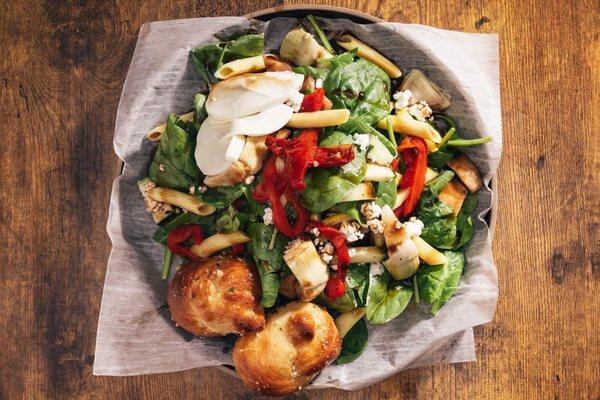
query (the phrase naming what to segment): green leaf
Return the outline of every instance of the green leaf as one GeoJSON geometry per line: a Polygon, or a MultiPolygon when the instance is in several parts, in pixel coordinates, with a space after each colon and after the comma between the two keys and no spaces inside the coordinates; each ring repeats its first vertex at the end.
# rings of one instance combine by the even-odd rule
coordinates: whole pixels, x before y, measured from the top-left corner
{"type": "Polygon", "coordinates": [[[454,153],[445,150],[439,150],[435,152],[428,154],[428,165],[435,169],[440,169],[444,167],[447,163],[450,160],[454,157],[454,153]]]}
{"type": "Polygon", "coordinates": [[[346,279],[346,284],[349,288],[353,289],[356,295],[357,304],[360,308],[366,305],[369,285],[369,280],[370,264],[350,264],[348,268],[346,279]]]}
{"type": "Polygon", "coordinates": [[[196,196],[201,200],[206,203],[215,207],[220,208],[224,208],[229,206],[236,200],[244,194],[244,186],[241,184],[236,184],[238,185],[225,187],[208,188],[202,193],[197,192],[196,196]]]}
{"type": "Polygon", "coordinates": [[[201,93],[197,93],[194,97],[193,106],[195,112],[194,115],[194,124],[196,129],[199,129],[202,123],[208,116],[205,106],[207,96],[201,93]]]}
{"type": "Polygon", "coordinates": [[[342,341],[342,348],[339,356],[334,363],[339,364],[345,364],[350,363],[357,359],[364,351],[368,341],[368,329],[364,318],[362,318],[347,332],[342,341]]]}
{"type": "Polygon", "coordinates": [[[471,192],[466,198],[457,217],[456,225],[459,238],[458,242],[455,244],[454,248],[460,248],[470,242],[474,234],[474,229],[471,215],[475,211],[477,204],[477,195],[471,192]]]}
{"type": "Polygon", "coordinates": [[[368,124],[373,124],[388,115],[390,80],[387,74],[377,66],[363,59],[348,63],[349,55],[343,59],[342,55],[330,59],[334,67],[323,84],[328,98],[332,101],[334,108],[345,108],[350,110],[352,117],[360,117],[362,121],[368,124]]]}
{"type": "Polygon", "coordinates": [[[447,171],[443,172],[435,178],[429,182],[426,186],[433,195],[438,195],[443,188],[450,182],[455,175],[453,171],[447,171]]]}
{"type": "Polygon", "coordinates": [[[216,83],[217,79],[214,74],[219,67],[222,59],[225,48],[220,46],[219,44],[209,44],[207,45],[199,46],[190,51],[190,56],[196,70],[202,79],[204,81],[208,84],[216,83]]]}
{"type": "Polygon", "coordinates": [[[395,318],[402,313],[408,304],[413,293],[412,288],[398,285],[393,282],[388,272],[384,271],[381,275],[370,275],[369,289],[367,298],[366,315],[368,321],[373,324],[381,324],[386,323],[395,318]]]}
{"type": "Polygon", "coordinates": [[[350,192],[357,186],[342,176],[338,168],[325,169],[319,168],[309,169],[306,175],[306,180],[307,188],[301,194],[301,200],[304,206],[314,213],[320,213],[330,208],[338,203],[350,192]]]}
{"type": "Polygon", "coordinates": [[[345,202],[336,204],[331,210],[333,211],[340,212],[346,214],[363,226],[367,226],[364,220],[363,221],[363,216],[360,210],[361,202],[357,201],[352,201],[350,202],[345,202]]]}
{"type": "Polygon", "coordinates": [[[305,65],[303,66],[294,67],[293,70],[296,73],[301,74],[305,76],[312,76],[315,80],[320,79],[324,81],[327,77],[330,71],[329,69],[305,65]]]}
{"type": "Polygon", "coordinates": [[[358,147],[353,144],[353,136],[346,133],[338,131],[332,131],[334,132],[325,133],[321,135],[319,142],[319,147],[334,147],[348,144],[353,145],[355,156],[353,160],[340,168],[341,176],[355,184],[361,183],[366,171],[366,157],[365,153],[360,151],[358,147]]]}
{"type": "Polygon", "coordinates": [[[397,193],[397,188],[395,178],[391,178],[391,179],[384,181],[379,182],[377,185],[377,190],[376,194],[377,200],[377,204],[382,207],[385,205],[387,205],[392,208],[394,207],[396,201],[397,193]]]}
{"type": "Polygon", "coordinates": [[[264,47],[264,34],[250,34],[248,35],[240,36],[226,47],[227,61],[231,61],[231,59],[245,58],[260,55],[262,54],[264,47]]]}
{"type": "Polygon", "coordinates": [[[280,281],[280,276],[284,263],[283,254],[287,241],[283,235],[278,234],[273,248],[269,249],[270,242],[275,232],[275,228],[261,223],[252,223],[248,229],[248,234],[252,239],[250,248],[261,279],[262,296],[261,303],[262,307],[272,307],[275,303],[278,293],[280,281]]]}
{"type": "Polygon", "coordinates": [[[341,296],[333,300],[327,297],[323,291],[315,298],[315,302],[324,306],[330,309],[332,309],[341,313],[352,310],[352,309],[357,307],[357,302],[355,297],[354,292],[350,287],[346,287],[346,292],[341,296]]]}
{"type": "Polygon", "coordinates": [[[239,230],[241,223],[237,217],[238,213],[233,207],[229,206],[228,208],[224,210],[222,214],[216,219],[215,223],[215,227],[218,233],[231,233],[239,230]]]}
{"type": "Polygon", "coordinates": [[[457,289],[464,266],[465,260],[463,253],[455,251],[446,251],[444,253],[448,259],[447,264],[436,266],[429,266],[420,268],[417,274],[417,282],[421,298],[432,305],[431,314],[436,314],[443,305],[453,296],[457,289]]]}
{"type": "Polygon", "coordinates": [[[167,125],[152,162],[149,169],[148,177],[160,187],[167,187],[187,192],[194,184],[199,173],[194,156],[195,146],[195,135],[187,131],[178,125],[178,118],[175,114],[170,114],[167,120],[167,125]]]}

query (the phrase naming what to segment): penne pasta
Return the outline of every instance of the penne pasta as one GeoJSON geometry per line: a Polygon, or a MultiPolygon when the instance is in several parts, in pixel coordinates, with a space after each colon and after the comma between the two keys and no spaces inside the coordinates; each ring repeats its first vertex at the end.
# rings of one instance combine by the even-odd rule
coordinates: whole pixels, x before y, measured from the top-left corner
{"type": "Polygon", "coordinates": [[[215,234],[207,238],[199,244],[193,245],[190,249],[193,254],[201,258],[205,258],[217,252],[233,246],[239,244],[245,243],[251,240],[246,234],[240,231],[236,231],[231,233],[225,233],[215,234]]]}
{"type": "Polygon", "coordinates": [[[429,265],[438,265],[445,264],[448,260],[446,256],[442,253],[430,245],[424,240],[418,236],[413,236],[411,239],[417,247],[419,258],[429,265]]]}
{"type": "Polygon", "coordinates": [[[338,213],[327,217],[322,221],[325,225],[334,226],[342,223],[343,222],[350,221],[354,219],[347,214],[343,213],[338,213]]]}
{"type": "Polygon", "coordinates": [[[366,246],[362,247],[349,247],[348,250],[350,258],[350,263],[374,263],[383,261],[387,257],[387,253],[382,249],[378,247],[374,246],[366,246]]]}
{"type": "MultiPolygon", "coordinates": [[[[147,139],[151,141],[160,141],[164,132],[166,128],[166,122],[149,131],[146,135],[147,139]]],[[[185,114],[180,115],[179,118],[180,120],[188,122],[193,121],[194,117],[194,110],[185,114]]]]}
{"type": "Polygon", "coordinates": [[[154,187],[156,188],[149,189],[147,194],[149,198],[155,201],[163,202],[168,204],[182,208],[197,215],[204,216],[212,214],[216,209],[214,207],[203,202],[195,196],[172,189],[163,187],[154,187]]]}
{"type": "Polygon", "coordinates": [[[374,185],[370,182],[362,182],[356,186],[352,191],[343,198],[340,202],[360,201],[365,200],[372,200],[376,198],[375,193],[374,185]]]}
{"type": "Polygon", "coordinates": [[[262,55],[258,55],[260,56],[256,56],[235,60],[224,64],[213,74],[218,78],[224,80],[229,78],[247,73],[254,72],[262,71],[266,68],[264,60],[262,55]]]}
{"type": "Polygon", "coordinates": [[[349,311],[345,312],[337,317],[334,322],[339,332],[342,339],[350,330],[353,326],[365,316],[366,312],[366,307],[356,308],[349,311]]]}
{"type": "Polygon", "coordinates": [[[336,41],[340,46],[347,50],[357,49],[357,55],[378,66],[392,78],[399,78],[402,74],[400,69],[388,59],[378,52],[363,42],[348,34],[337,37],[336,41]]]}
{"type": "Polygon", "coordinates": [[[350,111],[346,109],[335,109],[331,110],[308,112],[294,113],[287,124],[288,127],[295,128],[316,128],[339,125],[347,122],[350,116],[350,111]]]}
{"type": "MultiPolygon", "coordinates": [[[[401,109],[395,114],[380,120],[377,125],[381,129],[387,129],[387,118],[391,121],[394,132],[423,138],[427,141],[428,140],[434,143],[440,143],[442,139],[440,135],[431,125],[426,122],[414,119],[409,113],[407,109],[401,109]]],[[[430,152],[432,151],[430,143],[427,145],[430,152]]],[[[434,146],[436,151],[438,146],[434,146]]]]}
{"type": "Polygon", "coordinates": [[[395,178],[395,173],[391,168],[375,164],[368,163],[366,166],[366,171],[363,180],[368,181],[380,182],[395,178]]]}
{"type": "Polygon", "coordinates": [[[395,203],[393,209],[395,209],[401,206],[403,202],[407,199],[410,192],[410,187],[408,188],[398,190],[395,203]]]}

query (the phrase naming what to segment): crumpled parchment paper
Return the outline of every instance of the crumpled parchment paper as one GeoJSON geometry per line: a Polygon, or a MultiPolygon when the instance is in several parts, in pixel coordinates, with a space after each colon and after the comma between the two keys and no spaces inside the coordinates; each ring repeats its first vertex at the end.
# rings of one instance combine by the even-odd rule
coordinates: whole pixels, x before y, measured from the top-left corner
{"type": "MultiPolygon", "coordinates": [[[[98,326],[94,374],[120,376],[167,372],[232,363],[230,351],[235,339],[197,339],[174,327],[166,303],[167,282],[159,278],[164,247],[150,239],[156,227],[145,208],[136,181],[146,176],[153,145],[145,139],[146,132],[166,119],[168,112],[182,113],[190,110],[193,96],[203,86],[188,58],[188,51],[197,45],[215,40],[213,34],[253,27],[267,34],[266,49],[276,49],[283,36],[298,20],[281,17],[264,23],[240,17],[217,17],[155,22],[142,26],[123,90],[117,114],[114,144],[117,155],[125,162],[122,175],[114,181],[107,228],[113,247],[109,260],[98,326]]],[[[492,192],[487,186],[480,190],[474,238],[467,250],[467,264],[456,295],[433,317],[429,312],[431,306],[411,304],[398,318],[387,324],[369,326],[369,346],[356,362],[346,365],[331,365],[318,376],[311,386],[356,389],[374,383],[403,369],[443,362],[452,363],[476,360],[472,327],[490,321],[493,317],[498,294],[497,275],[491,251],[491,232],[483,218],[492,205],[492,192]]],[[[499,163],[502,143],[499,86],[498,35],[471,34],[442,30],[424,26],[393,23],[361,25],[345,20],[324,20],[327,30],[349,31],[393,60],[405,72],[417,67],[452,94],[452,106],[447,113],[458,118],[463,136],[470,138],[491,134],[494,142],[470,149],[469,154],[481,170],[488,185],[499,163]]]]}

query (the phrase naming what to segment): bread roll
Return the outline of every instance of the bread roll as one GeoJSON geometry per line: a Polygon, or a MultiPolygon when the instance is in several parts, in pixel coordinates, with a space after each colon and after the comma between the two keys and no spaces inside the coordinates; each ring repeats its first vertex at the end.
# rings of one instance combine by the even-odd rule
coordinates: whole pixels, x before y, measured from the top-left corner
{"type": "Polygon", "coordinates": [[[299,390],[306,385],[325,367],[338,357],[341,349],[341,338],[332,318],[324,309],[313,303],[293,302],[281,308],[268,318],[264,330],[242,336],[235,345],[233,351],[233,361],[238,373],[247,386],[264,394],[272,396],[281,396],[299,390]]]}
{"type": "Polygon", "coordinates": [[[241,334],[261,330],[265,324],[264,311],[260,305],[261,291],[258,273],[253,266],[241,258],[228,256],[215,256],[203,261],[184,265],[178,269],[169,285],[167,299],[172,318],[177,324],[187,331],[201,337],[220,336],[232,333],[241,334]]]}

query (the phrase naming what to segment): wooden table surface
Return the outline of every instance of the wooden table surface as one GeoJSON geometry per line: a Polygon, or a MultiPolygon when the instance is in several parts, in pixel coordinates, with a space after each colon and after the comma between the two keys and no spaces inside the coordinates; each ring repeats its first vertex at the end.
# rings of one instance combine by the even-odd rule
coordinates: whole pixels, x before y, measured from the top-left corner
{"type": "MultiPolygon", "coordinates": [[[[113,127],[120,94],[140,26],[148,21],[215,15],[238,15],[289,2],[273,1],[80,1],[74,2],[5,0],[0,12],[0,106],[3,129],[0,154],[0,240],[0,399],[85,398],[130,399],[255,399],[261,397],[246,390],[238,380],[215,369],[199,369],[179,373],[123,378],[92,377],[96,328],[106,264],[111,245],[104,228],[116,158],[112,148],[113,127]]],[[[478,362],[427,367],[401,373],[367,389],[354,392],[335,390],[305,392],[289,398],[306,399],[413,399],[600,399],[600,195],[600,115],[597,108],[600,104],[600,4],[596,1],[502,1],[462,0],[383,1],[369,0],[326,2],[370,13],[386,20],[417,23],[470,32],[500,32],[501,80],[504,153],[499,173],[500,207],[494,247],[500,282],[500,298],[494,322],[475,328],[478,362]]]]}

